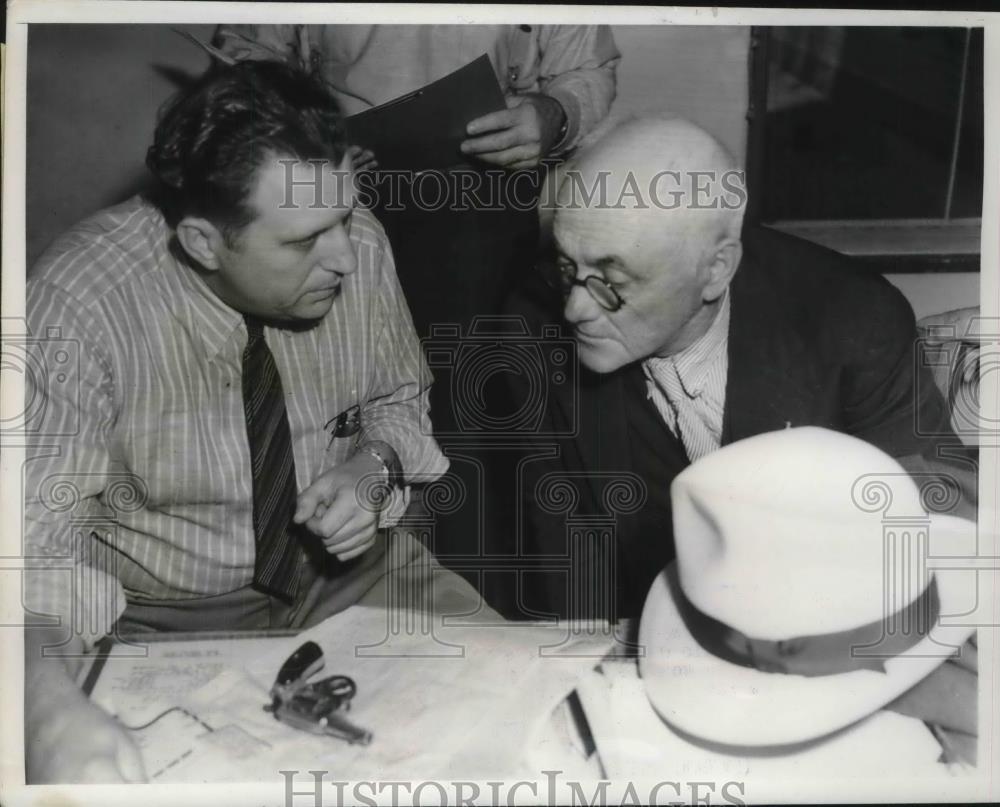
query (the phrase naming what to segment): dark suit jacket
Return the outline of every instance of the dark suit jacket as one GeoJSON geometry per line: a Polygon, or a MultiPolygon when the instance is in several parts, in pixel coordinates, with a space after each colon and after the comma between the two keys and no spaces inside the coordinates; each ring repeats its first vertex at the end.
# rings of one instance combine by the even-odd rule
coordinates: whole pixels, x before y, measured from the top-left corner
{"type": "MultiPolygon", "coordinates": [[[[731,317],[728,346],[728,370],[722,444],[789,426],[820,425],[862,438],[898,458],[909,469],[935,463],[944,446],[961,445],[948,426],[948,409],[926,370],[916,366],[914,349],[917,337],[913,312],[902,294],[880,275],[833,251],[766,228],[747,228],[743,238],[744,256],[731,285],[731,317]]],[[[574,524],[609,515],[608,483],[634,472],[635,463],[628,435],[627,406],[637,405],[625,392],[632,366],[601,376],[580,368],[577,382],[550,387],[543,431],[567,436],[537,439],[557,456],[525,464],[522,485],[522,550],[526,556],[558,558],[567,554],[567,532],[574,524]],[[538,500],[539,482],[561,476],[574,488],[579,500],[560,514],[538,500]]],[[[642,522],[633,518],[616,518],[619,566],[616,616],[635,616],[655,575],[673,556],[672,523],[658,523],[661,535],[630,535],[642,522]]],[[[528,597],[518,604],[518,611],[570,612],[560,574],[540,573],[526,576],[528,597]]],[[[526,292],[514,301],[513,309],[536,327],[542,320],[552,321],[553,313],[526,292]]],[[[642,480],[667,491],[675,473],[664,478],[642,480]]]]}

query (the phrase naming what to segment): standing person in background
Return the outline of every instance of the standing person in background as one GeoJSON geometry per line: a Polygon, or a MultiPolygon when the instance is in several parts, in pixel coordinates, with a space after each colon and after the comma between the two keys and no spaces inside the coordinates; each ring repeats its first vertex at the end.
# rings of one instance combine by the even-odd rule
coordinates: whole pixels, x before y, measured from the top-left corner
{"type": "MultiPolygon", "coordinates": [[[[216,32],[213,44],[233,59],[285,60],[319,74],[330,84],[346,115],[355,114],[413,91],[460,68],[486,52],[505,95],[508,108],[469,121],[461,148],[470,164],[458,170],[534,170],[543,158],[565,156],[607,115],[616,92],[616,67],[620,58],[609,26],[481,25],[223,25],[216,32]]],[[[521,189],[540,185],[535,182],[516,183],[519,199],[502,198],[486,210],[451,200],[433,210],[421,209],[405,186],[393,209],[375,208],[393,247],[400,279],[419,337],[428,339],[435,324],[457,325],[459,338],[467,335],[476,316],[500,314],[506,297],[518,276],[533,267],[538,238],[535,190],[528,199],[521,189]]],[[[455,413],[464,405],[489,433],[516,406],[500,378],[486,390],[456,390],[445,384],[434,385],[431,394],[431,420],[436,434],[466,492],[482,491],[482,499],[472,494],[456,512],[437,521],[435,552],[447,563],[447,555],[511,550],[514,526],[504,521],[513,504],[504,500],[513,470],[497,460],[497,451],[478,451],[463,434],[455,413]],[[464,399],[478,394],[485,403],[464,399]],[[461,447],[464,459],[453,454],[461,447]]],[[[363,154],[355,164],[372,166],[371,154],[363,154]]]]}
{"type": "Polygon", "coordinates": [[[486,53],[490,58],[508,102],[508,110],[470,121],[464,150],[484,162],[507,168],[533,167],[543,156],[560,156],[568,152],[606,116],[616,93],[615,70],[620,57],[608,26],[451,25],[225,25],[218,28],[213,42],[226,54],[237,59],[281,59],[317,73],[330,84],[345,115],[351,116],[417,89],[448,74],[486,53]]]}

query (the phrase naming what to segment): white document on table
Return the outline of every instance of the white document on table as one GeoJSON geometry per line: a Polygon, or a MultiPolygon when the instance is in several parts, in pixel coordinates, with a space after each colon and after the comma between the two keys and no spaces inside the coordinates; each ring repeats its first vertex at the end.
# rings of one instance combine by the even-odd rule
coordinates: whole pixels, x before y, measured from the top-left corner
{"type": "Polygon", "coordinates": [[[272,733],[276,727],[282,733],[283,726],[272,727],[267,721],[250,720],[216,707],[211,695],[220,684],[238,678],[244,691],[240,701],[261,711],[268,691],[251,676],[262,647],[287,647],[289,639],[265,639],[169,641],[147,643],[145,656],[137,657],[133,648],[118,646],[112,648],[90,697],[129,729],[142,754],[150,782],[240,780],[245,770],[252,770],[254,762],[264,758],[273,741],[272,733]]]}
{"type": "Polygon", "coordinates": [[[532,762],[523,758],[534,737],[583,675],[596,666],[614,641],[608,630],[576,631],[567,626],[436,621],[432,632],[415,623],[408,628],[389,622],[385,608],[354,607],[297,636],[271,639],[151,643],[149,658],[109,660],[92,697],[129,727],[149,725],[134,732],[152,782],[280,781],[280,770],[327,769],[331,778],[354,779],[500,778],[523,774],[532,762]],[[324,651],[325,666],[311,681],[333,674],[351,676],[358,690],[345,717],[374,734],[371,746],[353,746],[337,738],[312,735],[281,723],[262,707],[270,702],[269,688],[284,660],[306,640],[316,641],[324,651]]]}

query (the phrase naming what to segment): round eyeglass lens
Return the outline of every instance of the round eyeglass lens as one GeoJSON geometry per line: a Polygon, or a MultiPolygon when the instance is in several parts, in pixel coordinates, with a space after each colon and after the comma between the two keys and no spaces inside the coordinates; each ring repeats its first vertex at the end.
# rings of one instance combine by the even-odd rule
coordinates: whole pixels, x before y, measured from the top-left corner
{"type": "Polygon", "coordinates": [[[596,275],[591,275],[586,280],[587,289],[594,298],[605,308],[611,310],[617,309],[621,303],[620,299],[614,290],[604,281],[596,275]]]}

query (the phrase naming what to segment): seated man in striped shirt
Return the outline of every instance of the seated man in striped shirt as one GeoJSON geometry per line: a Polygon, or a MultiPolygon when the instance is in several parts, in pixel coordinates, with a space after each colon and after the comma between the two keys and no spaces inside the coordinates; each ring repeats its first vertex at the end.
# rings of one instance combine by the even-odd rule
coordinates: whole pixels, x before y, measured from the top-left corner
{"type": "MultiPolygon", "coordinates": [[[[427,423],[429,377],[382,228],[369,211],[356,206],[340,115],[331,92],[316,80],[281,64],[250,62],[212,71],[167,105],[146,162],[158,181],[157,198],[136,197],[83,221],[55,242],[28,276],[27,311],[34,347],[50,372],[27,392],[37,414],[27,468],[25,554],[42,566],[27,578],[28,609],[60,618],[62,627],[26,629],[26,720],[29,781],[135,781],[144,777],[135,747],[120,726],[84,698],[73,682],[72,657],[110,631],[171,631],[305,627],[355,602],[385,574],[385,528],[403,507],[407,483],[434,479],[448,468],[427,423]]],[[[393,548],[394,563],[406,562],[423,551],[417,545],[393,548]]]]}

